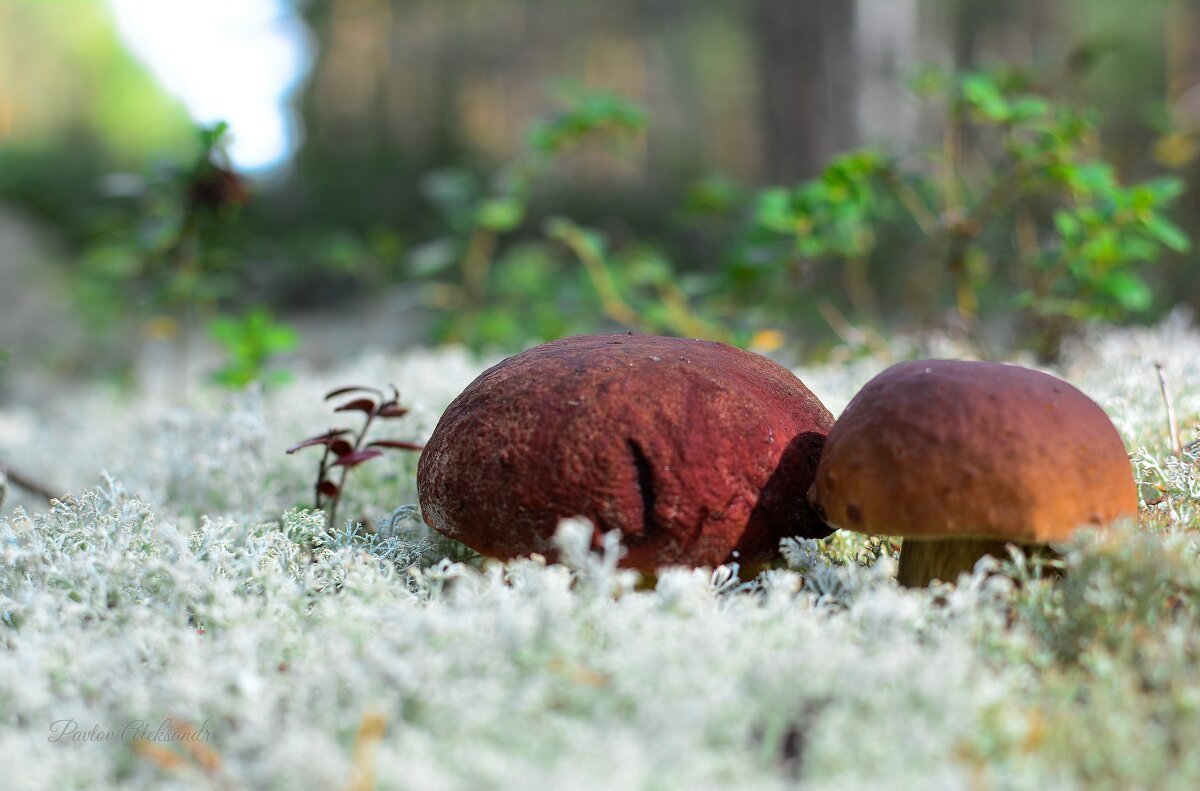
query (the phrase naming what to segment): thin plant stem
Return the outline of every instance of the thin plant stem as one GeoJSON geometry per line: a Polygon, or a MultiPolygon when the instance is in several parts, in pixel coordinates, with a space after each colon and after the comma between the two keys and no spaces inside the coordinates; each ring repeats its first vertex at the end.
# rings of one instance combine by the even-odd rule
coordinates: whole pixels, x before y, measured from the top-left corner
{"type": "Polygon", "coordinates": [[[880,315],[875,293],[870,284],[867,255],[855,255],[846,259],[843,268],[844,284],[854,310],[861,319],[878,323],[880,315]]]}
{"type": "Polygon", "coordinates": [[[874,355],[880,359],[888,361],[892,360],[892,352],[886,340],[870,327],[854,327],[843,313],[831,302],[826,299],[817,304],[818,311],[828,324],[847,346],[853,347],[860,345],[866,346],[874,355]]]}
{"type": "Polygon", "coordinates": [[[1155,362],[1155,367],[1163,400],[1165,405],[1169,436],[1173,455],[1178,456],[1182,454],[1183,448],[1179,433],[1175,409],[1171,396],[1167,377],[1163,364],[1155,362]]]}
{"type": "Polygon", "coordinates": [[[314,486],[314,510],[321,510],[322,506],[322,496],[321,487],[325,481],[325,477],[328,467],[328,460],[331,453],[330,444],[324,445],[324,452],[320,462],[316,482],[314,486]]]}
{"type": "MultiPolygon", "coordinates": [[[[337,486],[338,490],[337,497],[332,499],[328,523],[331,531],[336,524],[336,515],[340,501],[350,469],[349,465],[343,465],[337,486]]],[[[363,426],[356,436],[353,445],[353,452],[357,452],[361,449],[362,443],[366,436],[375,416],[374,409],[366,415],[363,426]]]]}
{"type": "Polygon", "coordinates": [[[462,319],[473,324],[477,319],[486,297],[487,283],[498,240],[496,233],[484,226],[478,224],[472,232],[461,263],[463,280],[462,287],[463,308],[462,319]]]}
{"type": "Polygon", "coordinates": [[[926,237],[932,237],[938,232],[939,226],[938,220],[926,206],[921,198],[901,176],[895,173],[889,172],[886,177],[886,181],[891,187],[897,198],[926,237]]]}
{"type": "Polygon", "coordinates": [[[692,308],[684,291],[673,283],[665,283],[659,286],[659,295],[662,302],[666,306],[674,328],[689,337],[698,337],[725,342],[730,342],[729,332],[701,318],[692,308]]]}
{"type": "Polygon", "coordinates": [[[619,323],[642,332],[653,331],[641,319],[634,310],[621,296],[612,275],[601,258],[582,241],[579,229],[571,228],[560,237],[582,263],[600,299],[602,307],[609,316],[619,323]]]}

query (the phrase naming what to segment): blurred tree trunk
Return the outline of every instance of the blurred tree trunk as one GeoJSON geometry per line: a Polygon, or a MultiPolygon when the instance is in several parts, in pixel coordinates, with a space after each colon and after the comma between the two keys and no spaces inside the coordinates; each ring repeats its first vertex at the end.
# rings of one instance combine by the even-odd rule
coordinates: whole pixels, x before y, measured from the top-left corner
{"type": "Polygon", "coordinates": [[[1040,39],[1053,32],[1044,28],[1054,23],[1056,6],[1040,0],[1012,0],[1002,3],[985,3],[978,0],[958,0],[954,5],[951,27],[953,60],[956,70],[965,71],[980,68],[994,62],[1001,62],[1019,66],[1034,67],[1040,39]]]}
{"type": "Polygon", "coordinates": [[[763,178],[768,181],[796,181],[816,174],[833,154],[857,145],[856,114],[856,56],[854,42],[856,3],[850,0],[753,0],[750,6],[756,39],[763,96],[762,100],[763,178]]]}
{"type": "Polygon", "coordinates": [[[960,0],[955,10],[953,28],[953,58],[954,66],[957,71],[967,71],[976,67],[980,46],[980,36],[989,11],[980,3],[969,0],[960,0]]]}
{"type": "MultiPolygon", "coordinates": [[[[1166,99],[1170,123],[1169,132],[1158,140],[1154,148],[1154,157],[1158,165],[1176,170],[1176,174],[1188,180],[1188,188],[1180,200],[1176,215],[1187,222],[1194,241],[1197,235],[1196,218],[1200,216],[1200,198],[1196,185],[1197,152],[1200,148],[1200,47],[1197,42],[1200,31],[1200,0],[1171,0],[1164,15],[1163,40],[1166,99]]],[[[1200,271],[1189,265],[1190,281],[1186,297],[1191,306],[1200,306],[1200,271]]]]}

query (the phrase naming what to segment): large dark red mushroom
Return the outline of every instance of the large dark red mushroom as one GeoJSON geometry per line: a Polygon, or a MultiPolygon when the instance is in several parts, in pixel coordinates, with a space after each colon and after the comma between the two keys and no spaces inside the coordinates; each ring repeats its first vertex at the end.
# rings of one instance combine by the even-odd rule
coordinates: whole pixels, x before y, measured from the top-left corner
{"type": "Polygon", "coordinates": [[[892,366],[867,383],[848,405],[828,436],[809,500],[830,526],[863,533],[904,536],[898,580],[906,586],[923,586],[936,579],[953,582],[986,554],[1002,554],[1007,543],[1035,547],[1064,540],[1081,525],[1102,525],[1137,513],[1138,497],[1127,452],[1118,433],[1102,409],[1076,388],[1050,375],[1013,365],[953,360],[917,360],[892,366]]]}
{"type": "Polygon", "coordinates": [[[485,371],[447,409],[420,457],[417,485],[424,518],[434,528],[484,554],[505,559],[535,553],[554,556],[552,536],[560,519],[580,515],[593,521],[597,533],[620,530],[627,550],[622,565],[649,571],[664,565],[716,565],[734,560],[754,564],[774,557],[781,537],[823,537],[830,533],[804,500],[833,417],[791,372],[766,358],[721,343],[631,334],[571,337],[532,348],[485,371]]]}

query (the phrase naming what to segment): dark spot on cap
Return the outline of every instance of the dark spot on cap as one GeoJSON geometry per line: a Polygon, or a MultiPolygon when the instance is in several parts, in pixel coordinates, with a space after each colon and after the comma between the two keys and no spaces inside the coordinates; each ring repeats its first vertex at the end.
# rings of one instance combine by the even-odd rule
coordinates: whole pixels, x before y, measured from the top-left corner
{"type": "Polygon", "coordinates": [[[857,524],[861,522],[862,518],[861,510],[857,504],[850,503],[847,507],[847,516],[850,521],[857,524]]]}

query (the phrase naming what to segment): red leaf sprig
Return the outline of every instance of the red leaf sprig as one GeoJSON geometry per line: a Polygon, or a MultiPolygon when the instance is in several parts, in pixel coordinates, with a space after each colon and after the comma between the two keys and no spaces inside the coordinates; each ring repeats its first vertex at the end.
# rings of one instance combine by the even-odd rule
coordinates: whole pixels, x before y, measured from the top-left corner
{"type": "Polygon", "coordinates": [[[363,444],[375,418],[391,419],[405,416],[410,411],[401,405],[399,392],[394,385],[390,386],[390,396],[378,388],[355,385],[335,389],[324,395],[324,400],[329,401],[340,396],[356,396],[334,408],[337,413],[361,412],[364,416],[363,424],[356,433],[350,429],[334,428],[322,434],[306,439],[287,449],[288,455],[309,447],[323,447],[324,451],[318,469],[314,491],[314,507],[322,510],[328,503],[329,525],[335,525],[337,508],[343,493],[349,471],[359,465],[384,455],[381,449],[393,449],[420,452],[424,446],[417,443],[391,439],[375,440],[363,444]],[[330,477],[333,469],[341,467],[337,483],[330,477]]]}

